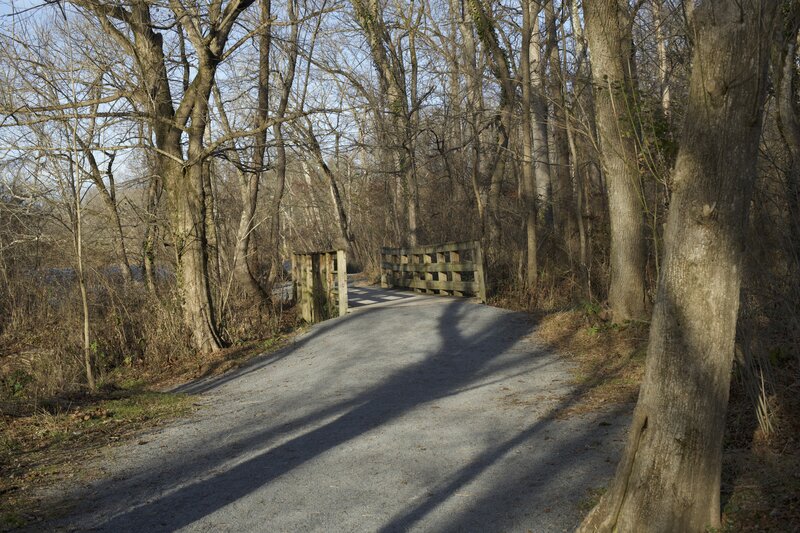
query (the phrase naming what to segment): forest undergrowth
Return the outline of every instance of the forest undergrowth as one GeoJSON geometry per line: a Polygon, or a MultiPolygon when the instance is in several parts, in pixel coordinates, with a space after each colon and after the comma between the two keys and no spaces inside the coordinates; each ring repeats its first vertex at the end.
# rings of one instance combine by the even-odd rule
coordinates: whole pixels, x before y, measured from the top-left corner
{"type": "MultiPolygon", "coordinates": [[[[773,353],[771,392],[768,396],[752,395],[748,391],[750,377],[741,359],[734,368],[723,457],[722,484],[722,532],[796,532],[800,521],[800,450],[797,439],[800,434],[800,391],[794,376],[798,375],[797,363],[789,358],[776,356],[782,352],[776,349],[773,353]],[[763,401],[769,404],[770,430],[759,425],[757,413],[763,401]]],[[[562,310],[533,313],[538,316],[537,337],[571,363],[574,383],[582,393],[580,401],[570,409],[566,416],[627,404],[633,409],[644,372],[648,334],[648,323],[616,324],[604,319],[602,308],[595,304],[584,303],[562,310]]],[[[587,496],[594,501],[605,489],[596,488],[597,494],[587,496]]]]}

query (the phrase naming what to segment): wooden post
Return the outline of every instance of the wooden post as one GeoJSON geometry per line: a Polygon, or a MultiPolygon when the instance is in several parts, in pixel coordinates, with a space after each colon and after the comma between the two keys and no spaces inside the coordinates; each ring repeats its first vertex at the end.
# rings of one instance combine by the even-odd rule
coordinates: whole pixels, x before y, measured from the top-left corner
{"type": "Polygon", "coordinates": [[[347,269],[346,254],[344,250],[337,250],[336,255],[337,271],[339,316],[344,316],[347,314],[348,306],[347,269]]]}
{"type": "Polygon", "coordinates": [[[336,292],[337,288],[335,281],[334,261],[336,256],[336,252],[327,252],[324,254],[325,262],[325,305],[326,315],[324,319],[332,318],[334,315],[336,292]]]}
{"type": "MultiPolygon", "coordinates": [[[[409,257],[405,250],[400,250],[400,265],[411,265],[411,257],[409,257]]],[[[399,286],[404,287],[408,287],[408,283],[409,278],[414,278],[411,276],[411,272],[405,271],[407,272],[400,272],[400,277],[404,282],[399,286]]]]}
{"type": "Polygon", "coordinates": [[[325,320],[324,311],[325,291],[323,286],[322,267],[321,263],[324,261],[324,254],[316,253],[310,255],[312,259],[313,282],[312,286],[313,308],[312,318],[314,322],[325,320]]]}
{"type": "Polygon", "coordinates": [[[298,283],[297,260],[297,254],[292,253],[291,261],[292,261],[291,265],[292,287],[292,295],[291,293],[292,301],[296,304],[298,304],[298,283]]]}
{"type": "Polygon", "coordinates": [[[302,302],[301,313],[304,320],[309,323],[313,323],[313,311],[312,292],[313,282],[312,259],[310,254],[301,255],[302,259],[302,275],[303,279],[302,294],[302,302]]]}
{"type": "Polygon", "coordinates": [[[481,245],[479,241],[474,241],[474,246],[473,257],[475,264],[475,280],[478,285],[478,298],[485,304],[487,300],[487,296],[484,266],[484,262],[481,245]]]}
{"type": "MultiPolygon", "coordinates": [[[[445,253],[441,252],[436,252],[436,263],[440,265],[444,265],[446,264],[446,260],[445,253]]],[[[448,276],[446,271],[442,270],[437,273],[437,281],[444,282],[448,281],[448,276]]],[[[438,291],[440,295],[448,295],[450,291],[442,289],[438,291]]],[[[440,268],[445,268],[444,266],[440,268]]]]}
{"type": "MultiPolygon", "coordinates": [[[[452,264],[456,264],[460,263],[460,251],[450,251],[450,261],[452,264]]],[[[462,281],[462,276],[460,271],[452,271],[452,278],[454,282],[458,282],[462,281]]],[[[459,297],[464,295],[462,291],[454,290],[453,293],[454,295],[459,297]]]]}
{"type": "MultiPolygon", "coordinates": [[[[432,264],[432,254],[426,253],[422,255],[424,265],[428,265],[432,264]]],[[[433,274],[426,271],[423,275],[419,276],[427,282],[429,281],[433,281],[433,274]]],[[[427,294],[431,294],[437,292],[432,289],[427,288],[423,291],[427,294]]]]}

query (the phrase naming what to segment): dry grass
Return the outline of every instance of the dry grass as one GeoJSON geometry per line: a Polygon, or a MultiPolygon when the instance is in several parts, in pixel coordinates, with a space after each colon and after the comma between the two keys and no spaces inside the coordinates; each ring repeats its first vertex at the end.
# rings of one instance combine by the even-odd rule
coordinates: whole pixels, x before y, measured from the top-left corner
{"type": "Polygon", "coordinates": [[[800,384],[796,379],[798,373],[795,366],[789,364],[782,367],[775,384],[776,393],[768,398],[773,410],[773,432],[767,436],[757,423],[753,401],[742,388],[739,379],[733,381],[728,415],[726,440],[723,458],[722,485],[723,525],[720,531],[731,532],[747,531],[800,532],[800,393],[797,389],[800,384]]]}
{"type": "Polygon", "coordinates": [[[547,313],[540,317],[536,335],[573,364],[573,379],[580,393],[579,401],[565,412],[565,416],[595,410],[609,405],[630,403],[636,400],[643,373],[647,339],[647,325],[642,323],[610,324],[603,321],[593,309],[585,309],[547,313]]]}
{"type": "MultiPolygon", "coordinates": [[[[781,373],[783,385],[776,384],[778,393],[769,399],[775,414],[774,426],[778,429],[767,437],[758,426],[753,403],[744,390],[740,379],[733,379],[723,460],[722,485],[722,532],[800,532],[800,413],[800,382],[796,378],[798,371],[789,364],[781,373]]],[[[565,416],[596,410],[614,404],[632,403],[636,400],[644,369],[647,340],[647,324],[614,325],[603,321],[595,309],[588,308],[548,313],[540,315],[537,336],[555,349],[573,364],[573,379],[581,394],[578,403],[566,412],[565,416]]]]}
{"type": "Polygon", "coordinates": [[[279,349],[289,342],[292,334],[281,334],[264,341],[254,341],[196,358],[164,359],[162,365],[120,367],[105,376],[100,390],[93,394],[81,393],[58,396],[13,410],[14,416],[0,411],[0,531],[10,530],[61,512],[52,508],[43,509],[35,495],[47,488],[67,483],[87,480],[98,474],[87,469],[88,462],[100,448],[126,442],[167,421],[186,414],[193,409],[193,398],[187,395],[156,392],[183,382],[228,372],[256,356],[279,349]]]}

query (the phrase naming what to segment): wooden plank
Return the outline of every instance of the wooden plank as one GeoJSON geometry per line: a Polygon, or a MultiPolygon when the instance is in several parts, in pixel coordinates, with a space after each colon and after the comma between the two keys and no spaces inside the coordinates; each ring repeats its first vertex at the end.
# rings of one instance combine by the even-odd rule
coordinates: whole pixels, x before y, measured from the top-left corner
{"type": "Polygon", "coordinates": [[[418,289],[430,289],[454,291],[468,292],[469,293],[477,294],[479,289],[479,284],[476,282],[468,282],[462,281],[458,282],[454,281],[447,281],[443,282],[434,280],[433,281],[417,280],[403,280],[405,281],[399,282],[397,286],[402,287],[418,289]]]}
{"type": "Polygon", "coordinates": [[[464,250],[474,248],[476,241],[461,241],[459,242],[450,242],[441,244],[406,248],[383,248],[386,252],[384,253],[407,254],[422,254],[426,253],[430,254],[434,253],[464,250]]]}
{"type": "Polygon", "coordinates": [[[416,264],[407,265],[391,263],[383,263],[382,268],[400,272],[421,272],[425,273],[452,272],[471,272],[476,270],[476,265],[472,260],[458,263],[433,263],[416,265],[416,264]]]}
{"type": "Polygon", "coordinates": [[[346,254],[344,250],[339,250],[337,253],[337,266],[338,300],[339,317],[347,315],[348,305],[347,271],[346,254]]]}

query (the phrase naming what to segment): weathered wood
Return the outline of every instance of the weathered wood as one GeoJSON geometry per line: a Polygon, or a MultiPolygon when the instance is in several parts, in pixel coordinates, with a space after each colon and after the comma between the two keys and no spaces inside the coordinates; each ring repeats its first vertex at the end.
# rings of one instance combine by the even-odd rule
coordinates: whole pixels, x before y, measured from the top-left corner
{"type": "Polygon", "coordinates": [[[486,298],[485,274],[481,244],[477,241],[465,241],[408,248],[382,248],[381,253],[382,285],[386,287],[396,287],[411,288],[416,292],[421,293],[463,296],[467,294],[476,296],[485,302],[486,298]],[[463,281],[463,274],[471,272],[475,281],[463,281]],[[469,259],[462,262],[462,258],[469,259]]]}
{"type": "Polygon", "coordinates": [[[337,268],[338,292],[338,300],[339,316],[344,316],[347,314],[348,306],[347,272],[347,267],[346,254],[344,250],[339,250],[337,253],[337,258],[336,262],[337,268]]]}
{"type": "Polygon", "coordinates": [[[332,251],[301,253],[293,253],[292,258],[292,267],[293,285],[296,303],[304,320],[309,323],[315,323],[336,316],[343,316],[347,311],[346,253],[342,250],[332,251]]]}
{"type": "Polygon", "coordinates": [[[452,263],[448,262],[444,263],[431,263],[416,265],[417,264],[405,265],[399,265],[387,262],[382,263],[382,269],[387,270],[393,270],[399,272],[445,273],[450,272],[473,272],[477,270],[477,264],[472,261],[465,261],[460,263],[452,263]]]}
{"type": "MultiPolygon", "coordinates": [[[[423,266],[426,266],[432,264],[431,254],[425,253],[427,254],[422,255],[423,262],[423,266]]],[[[427,271],[423,272],[425,273],[420,274],[420,278],[426,281],[433,281],[433,274],[427,271]]],[[[424,293],[431,294],[435,292],[435,291],[431,289],[426,289],[424,293]]]]}
{"type": "MultiPolygon", "coordinates": [[[[460,260],[460,253],[457,251],[453,251],[449,252],[450,261],[451,261],[450,265],[454,266],[459,265],[472,266],[474,271],[474,263],[465,261],[463,264],[460,260]]],[[[458,282],[462,281],[461,271],[456,270],[452,270],[451,273],[453,281],[458,282]]],[[[464,296],[463,292],[459,291],[454,291],[453,295],[458,297],[464,296]]]]}
{"type": "Polygon", "coordinates": [[[458,282],[450,281],[441,281],[433,280],[429,281],[425,280],[407,280],[400,283],[398,286],[406,288],[412,288],[422,290],[439,290],[468,292],[478,294],[479,290],[478,282],[462,281],[458,282]]]}
{"type": "Polygon", "coordinates": [[[447,252],[473,249],[476,245],[480,246],[479,241],[462,241],[460,242],[451,242],[438,245],[431,245],[408,248],[392,248],[386,247],[382,248],[383,252],[384,253],[404,255],[421,254],[434,254],[438,252],[447,252]]]}
{"type": "MultiPolygon", "coordinates": [[[[436,263],[442,265],[446,265],[446,254],[443,252],[438,252],[436,255],[436,263]]],[[[436,275],[437,281],[444,282],[448,281],[448,275],[446,271],[439,271],[436,275]]],[[[444,295],[448,295],[448,291],[444,290],[440,290],[438,294],[444,295]]]]}

